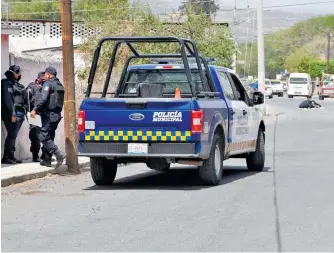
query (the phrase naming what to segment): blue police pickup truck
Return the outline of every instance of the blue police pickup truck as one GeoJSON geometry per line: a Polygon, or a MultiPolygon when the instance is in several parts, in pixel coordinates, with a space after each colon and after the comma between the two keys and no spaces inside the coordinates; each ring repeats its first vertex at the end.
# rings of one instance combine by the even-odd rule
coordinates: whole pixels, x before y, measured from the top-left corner
{"type": "Polygon", "coordinates": [[[108,37],[101,39],[95,51],[87,87],[86,97],[82,102],[78,116],[79,148],[78,156],[91,157],[91,173],[93,181],[98,185],[113,184],[119,163],[144,163],[153,170],[166,171],[170,169],[170,163],[176,163],[194,165],[198,167],[199,176],[204,184],[215,185],[220,183],[223,173],[223,161],[230,158],[245,158],[250,171],[263,171],[265,159],[265,127],[262,115],[263,93],[254,92],[253,99],[249,98],[246,91],[237,76],[227,68],[209,65],[207,60],[200,56],[196,45],[192,40],[173,37],[108,37]],[[97,92],[101,97],[91,98],[93,81],[101,48],[105,41],[115,42],[102,92],[97,92]],[[121,44],[127,45],[133,54],[127,59],[118,85],[114,93],[109,93],[108,88],[117,52],[121,44]],[[142,54],[135,48],[139,43],[173,43],[179,47],[178,53],[162,54],[142,54]],[[158,63],[150,64],[129,65],[133,59],[159,59],[158,63]],[[177,59],[183,63],[170,63],[172,58],[177,59]]]}

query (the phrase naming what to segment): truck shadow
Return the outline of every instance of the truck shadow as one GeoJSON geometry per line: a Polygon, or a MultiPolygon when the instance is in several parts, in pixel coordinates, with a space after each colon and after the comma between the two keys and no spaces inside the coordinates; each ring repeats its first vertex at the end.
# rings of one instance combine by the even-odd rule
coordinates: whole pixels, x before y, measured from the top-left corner
{"type": "Polygon", "coordinates": [[[225,166],[224,171],[223,180],[219,186],[211,186],[203,185],[198,176],[196,168],[186,167],[182,167],[174,168],[167,172],[159,172],[153,171],[147,172],[137,175],[116,179],[113,185],[109,186],[96,186],[96,185],[83,189],[86,190],[127,190],[131,189],[142,190],[186,190],[199,190],[214,187],[220,187],[226,184],[260,173],[272,172],[269,167],[265,167],[262,172],[249,172],[245,166],[225,166]]]}

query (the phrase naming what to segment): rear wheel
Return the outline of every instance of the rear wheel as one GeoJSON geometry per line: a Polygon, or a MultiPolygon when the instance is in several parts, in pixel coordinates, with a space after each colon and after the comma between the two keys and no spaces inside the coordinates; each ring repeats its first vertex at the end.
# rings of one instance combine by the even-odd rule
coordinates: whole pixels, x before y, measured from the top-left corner
{"type": "Polygon", "coordinates": [[[288,95],[288,98],[293,98],[295,96],[291,95],[288,95]]]}
{"type": "Polygon", "coordinates": [[[93,180],[96,185],[110,185],[114,182],[117,172],[117,164],[115,161],[106,159],[107,158],[92,158],[90,159],[91,171],[91,175],[93,180]]]}
{"type": "Polygon", "coordinates": [[[319,100],[324,100],[324,97],[323,96],[319,96],[319,100]]]}
{"type": "Polygon", "coordinates": [[[255,152],[250,153],[246,158],[246,162],[247,164],[248,170],[253,171],[261,171],[264,169],[265,157],[265,149],[264,134],[262,130],[260,128],[259,130],[256,144],[256,148],[255,152]]]}
{"type": "Polygon", "coordinates": [[[203,162],[203,165],[198,168],[200,178],[205,184],[212,185],[217,185],[221,182],[223,171],[224,150],[223,139],[220,135],[216,134],[215,134],[213,138],[212,147],[211,145],[210,155],[208,159],[203,162]]]}
{"type": "Polygon", "coordinates": [[[273,99],[273,95],[271,95],[270,94],[269,99],[273,99]]]}
{"type": "Polygon", "coordinates": [[[283,93],[279,93],[278,97],[279,95],[279,97],[283,97],[284,94],[283,93]]]}

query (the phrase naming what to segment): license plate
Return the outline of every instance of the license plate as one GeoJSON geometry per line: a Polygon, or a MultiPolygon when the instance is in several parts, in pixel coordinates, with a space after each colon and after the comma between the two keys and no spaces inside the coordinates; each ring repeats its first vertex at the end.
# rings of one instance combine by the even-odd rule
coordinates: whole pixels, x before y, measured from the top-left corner
{"type": "Polygon", "coordinates": [[[129,143],[128,146],[128,154],[147,154],[148,152],[148,144],[138,143],[129,143]]]}

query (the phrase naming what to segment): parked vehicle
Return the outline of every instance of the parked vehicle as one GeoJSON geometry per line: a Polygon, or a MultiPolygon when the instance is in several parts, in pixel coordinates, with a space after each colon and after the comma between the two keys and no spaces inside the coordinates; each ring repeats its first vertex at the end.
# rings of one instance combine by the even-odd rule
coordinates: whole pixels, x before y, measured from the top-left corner
{"type": "Polygon", "coordinates": [[[313,93],[314,86],[312,83],[310,75],[306,73],[291,73],[288,80],[288,96],[289,98],[293,98],[295,96],[301,96],[309,98],[311,98],[313,93]]]}
{"type": "Polygon", "coordinates": [[[216,185],[220,183],[223,172],[223,161],[230,158],[245,158],[250,171],[262,171],[264,167],[265,154],[264,150],[265,132],[262,107],[264,99],[263,94],[259,92],[254,92],[254,98],[250,100],[242,84],[235,74],[229,69],[208,64],[204,58],[199,56],[196,44],[191,40],[181,39],[174,37],[107,37],[100,40],[95,52],[90,72],[86,96],[81,105],[78,117],[79,145],[79,156],[91,157],[91,174],[94,182],[98,185],[104,185],[113,184],[119,163],[144,163],[153,170],[164,171],[170,170],[170,163],[180,163],[198,166],[199,175],[205,184],[216,185]],[[100,51],[105,41],[114,41],[115,43],[101,98],[90,98],[95,73],[100,51]],[[112,69],[117,51],[121,44],[127,45],[133,54],[126,62],[119,83],[113,98],[106,98],[112,69]],[[180,54],[143,54],[135,49],[133,43],[179,43],[180,49],[180,54]],[[163,58],[167,60],[156,64],[143,64],[130,66],[131,60],[139,59],[163,58]],[[182,64],[170,64],[167,59],[172,57],[182,59],[182,64]],[[189,57],[195,59],[196,64],[189,64],[189,57]]]}
{"type": "Polygon", "coordinates": [[[277,80],[270,80],[270,83],[271,81],[273,91],[273,95],[277,95],[279,97],[283,97],[284,93],[283,84],[282,85],[281,81],[277,80]]]}
{"type": "Polygon", "coordinates": [[[331,75],[328,79],[328,81],[324,85],[320,87],[319,94],[319,100],[324,100],[324,98],[328,98],[332,97],[333,99],[334,95],[334,75],[331,75]]]}
{"type": "Polygon", "coordinates": [[[251,84],[248,80],[242,79],[240,80],[246,91],[250,99],[251,98],[253,97],[253,93],[254,91],[252,83],[251,84]]]}
{"type": "Polygon", "coordinates": [[[271,81],[269,79],[265,79],[265,95],[268,96],[269,99],[272,99],[273,97],[273,89],[271,81]]]}

